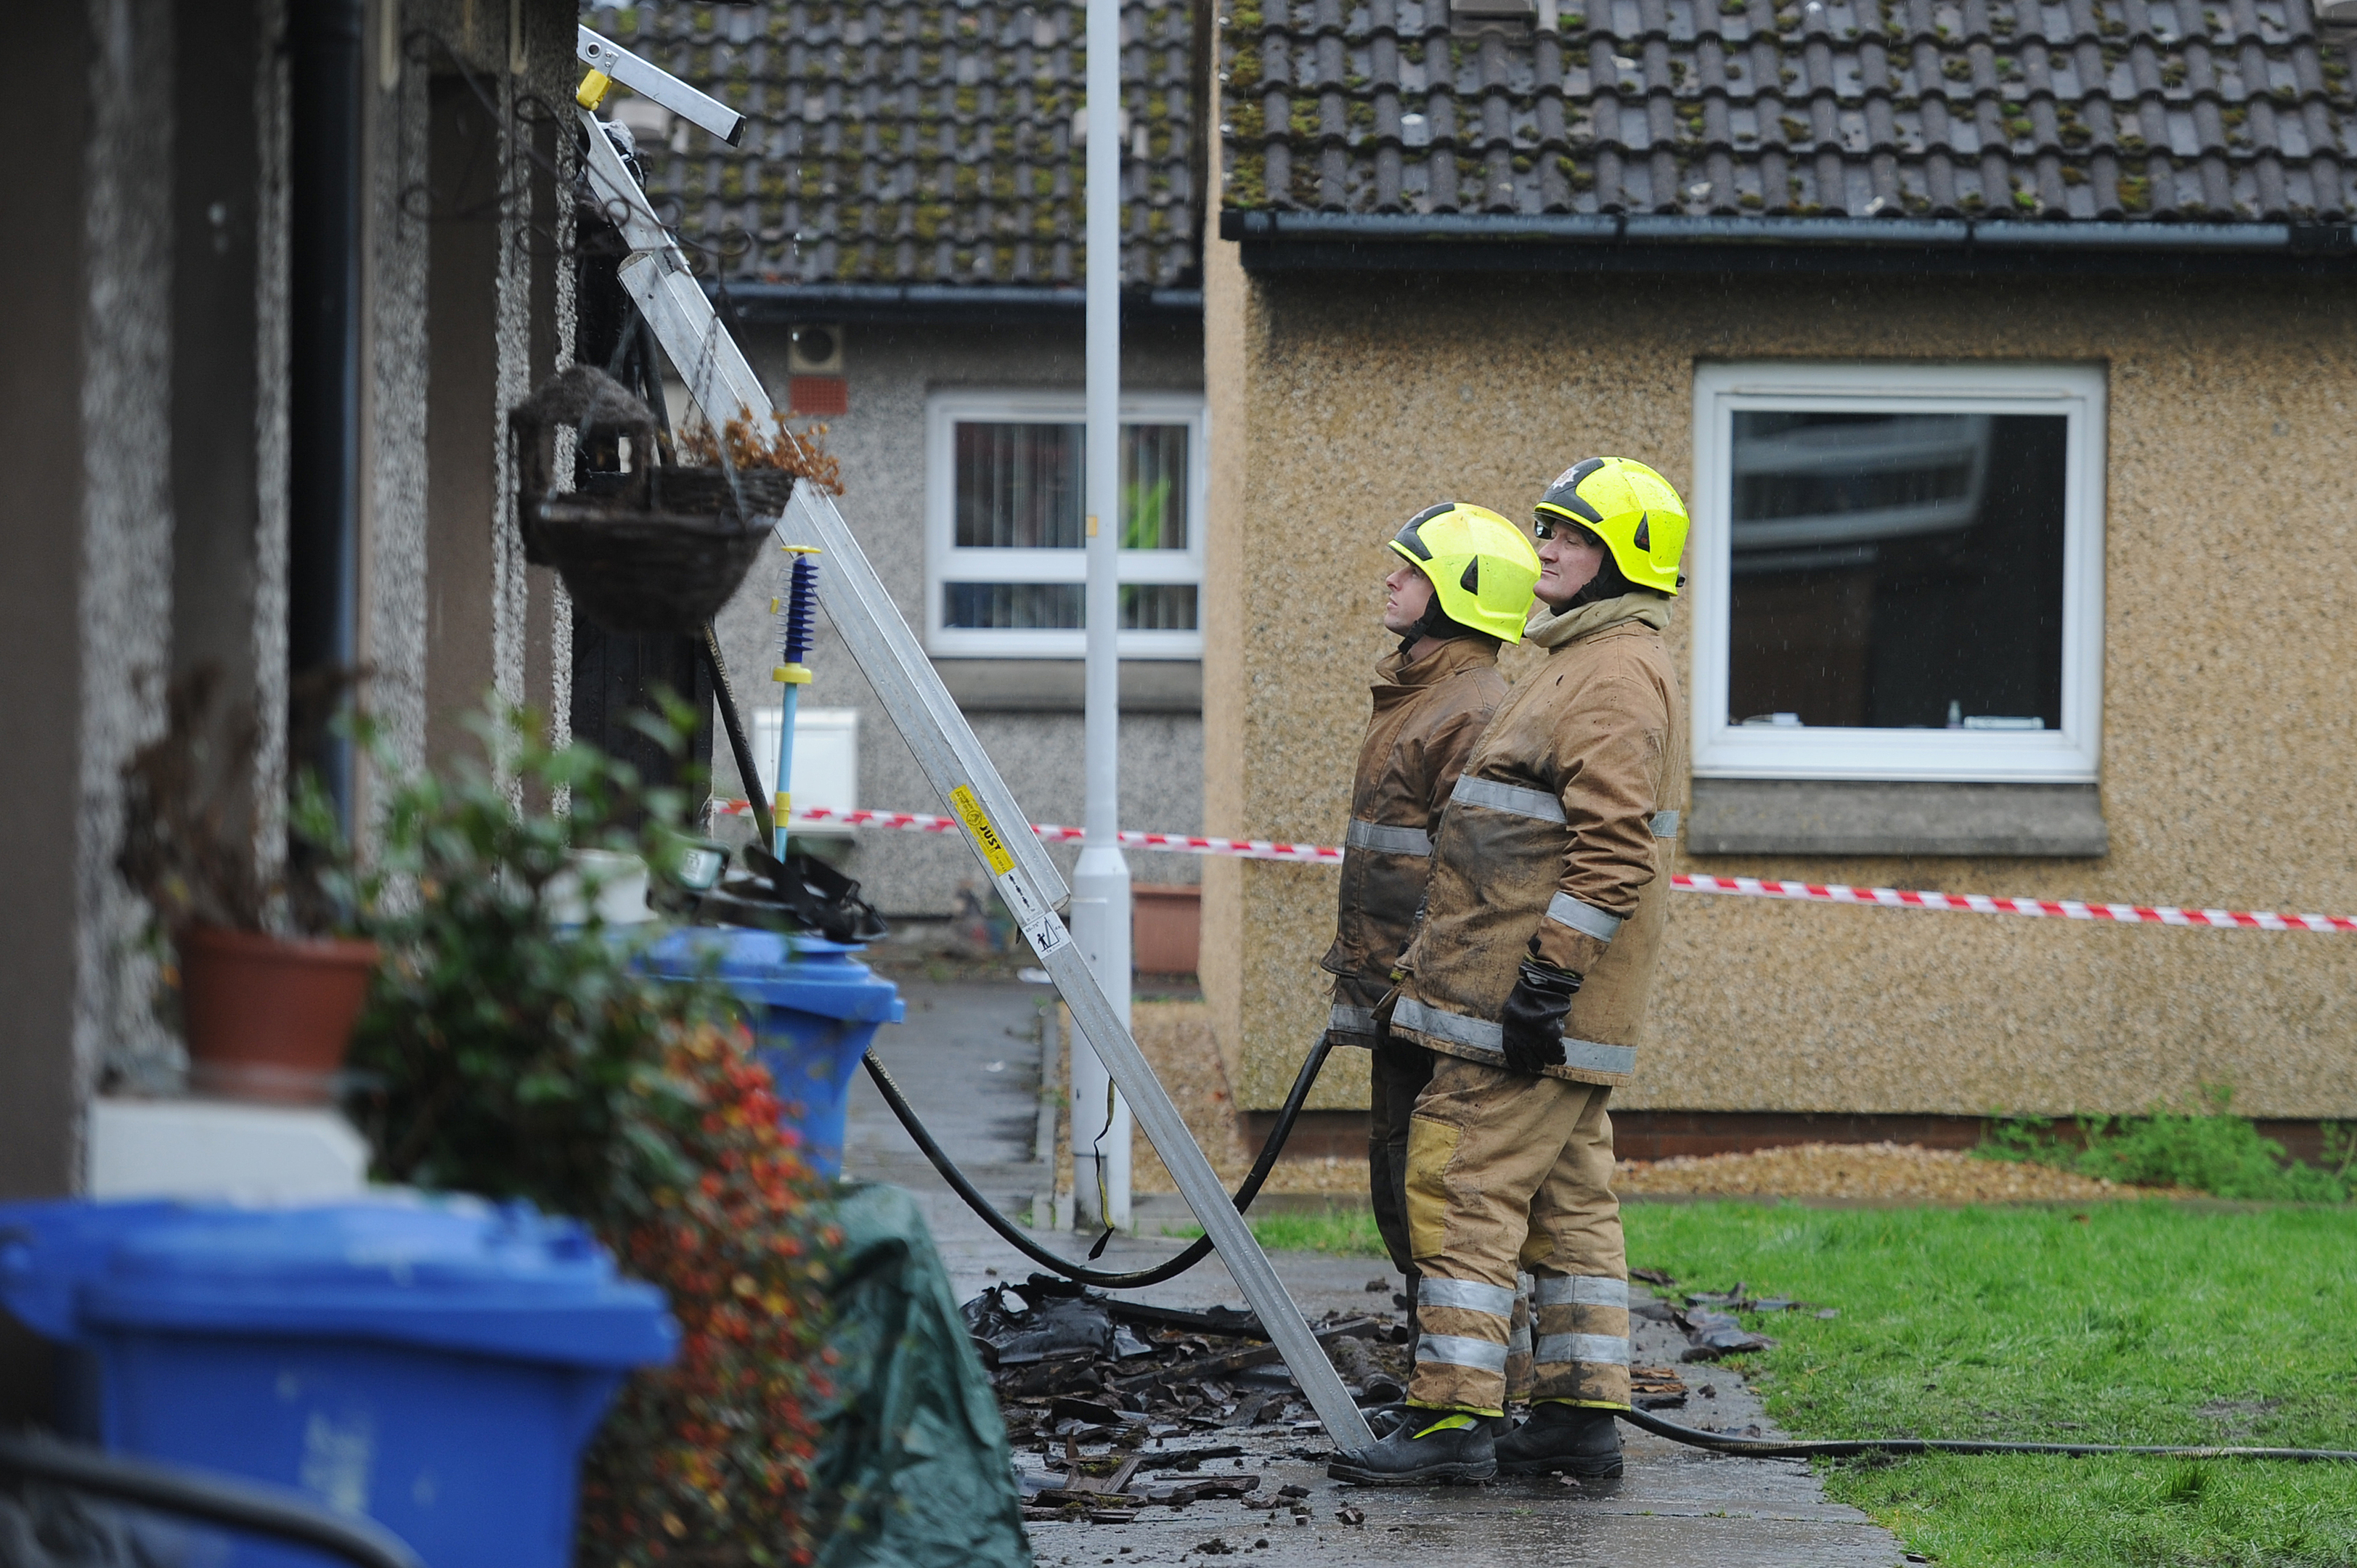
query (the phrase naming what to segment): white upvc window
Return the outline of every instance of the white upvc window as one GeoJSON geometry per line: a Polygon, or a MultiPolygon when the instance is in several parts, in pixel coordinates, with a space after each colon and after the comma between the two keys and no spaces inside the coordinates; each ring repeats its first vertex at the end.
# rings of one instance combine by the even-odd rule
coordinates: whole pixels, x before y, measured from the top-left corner
{"type": "Polygon", "coordinates": [[[1694,762],[1697,777],[1774,779],[2068,782],[2096,779],[2102,702],[2105,378],[2100,368],[2026,364],[1889,365],[1768,362],[1698,366],[1695,378],[1695,461],[1686,597],[1695,613],[1694,762]]]}
{"type": "MultiPolygon", "coordinates": [[[[1084,650],[1084,403],[1080,394],[957,392],[934,393],[928,404],[926,639],[930,653],[955,657],[1082,657],[1084,650]]],[[[1205,405],[1200,394],[1125,394],[1121,403],[1121,657],[1200,659],[1205,488],[1205,405]]]]}

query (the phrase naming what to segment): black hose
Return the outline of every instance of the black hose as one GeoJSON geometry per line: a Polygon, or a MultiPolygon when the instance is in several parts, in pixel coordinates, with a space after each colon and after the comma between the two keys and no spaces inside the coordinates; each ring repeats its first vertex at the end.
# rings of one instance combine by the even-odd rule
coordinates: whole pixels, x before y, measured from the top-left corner
{"type": "MultiPolygon", "coordinates": [[[[2286,1448],[2142,1445],[1897,1438],[1850,1440],[1783,1440],[1735,1436],[1682,1425],[1631,1408],[1617,1412],[1622,1420],[1656,1435],[1706,1451],[1758,1458],[1826,1458],[1921,1454],[2098,1455],[2357,1463],[2357,1452],[2286,1448]]],[[[1079,1283],[1107,1289],[1136,1289],[1165,1282],[1201,1262],[1213,1250],[1206,1235],[1161,1265],[1132,1273],[1106,1273],[1070,1262],[1040,1247],[993,1208],[931,1137],[882,1064],[872,1054],[865,1059],[869,1073],[898,1119],[957,1195],[999,1235],[1033,1262],[1079,1283]]],[[[1322,1036],[1300,1070],[1275,1124],[1233,1201],[1240,1213],[1249,1208],[1274,1166],[1332,1047],[1322,1036]]]]}
{"type": "MultiPolygon", "coordinates": [[[[963,1174],[920,1121],[887,1069],[872,1053],[865,1058],[867,1070],[888,1106],[932,1165],[962,1199],[1000,1236],[1036,1263],[1079,1283],[1107,1289],[1138,1289],[1173,1279],[1210,1257],[1214,1246],[1207,1234],[1159,1266],[1129,1273],[1107,1273],[1068,1262],[1039,1245],[996,1210],[963,1174]]],[[[1304,1062],[1284,1106],[1252,1169],[1232,1199],[1239,1213],[1248,1209],[1269,1175],[1332,1047],[1329,1039],[1322,1036],[1304,1062]]]]}
{"type": "Polygon", "coordinates": [[[774,842],[774,824],[770,804],[763,797],[758,764],[745,732],[714,626],[708,623],[703,628],[698,653],[714,682],[726,734],[758,829],[759,844],[767,851],[774,842]]]}
{"type": "Polygon", "coordinates": [[[1637,1410],[1617,1412],[1620,1418],[1643,1430],[1681,1444],[1715,1452],[1761,1458],[1801,1458],[1947,1453],[1973,1455],[2031,1454],[2078,1457],[2114,1455],[2193,1459],[2246,1458],[2301,1462],[2357,1462],[2357,1452],[2282,1448],[2095,1444],[1904,1438],[1792,1441],[1734,1436],[1680,1425],[1637,1410]]]}
{"type": "Polygon", "coordinates": [[[71,1489],[328,1552],[361,1568],[423,1568],[417,1556],[398,1538],[370,1519],[333,1515],[296,1495],[280,1493],[246,1481],[204,1475],[59,1444],[0,1434],[0,1471],[12,1472],[71,1489]]]}
{"type": "MultiPolygon", "coordinates": [[[[2357,1463],[2357,1452],[2285,1448],[2143,1445],[1898,1438],[1850,1440],[1783,1440],[1736,1436],[1684,1426],[1634,1409],[1616,1412],[1622,1420],[1660,1437],[1711,1452],[1758,1458],[1826,1458],[1921,1454],[2098,1455],[2357,1463]]],[[[1035,1262],[1081,1284],[1108,1289],[1136,1289],[1166,1282],[1201,1262],[1213,1250],[1207,1234],[1159,1266],[1130,1273],[1106,1273],[1070,1262],[1040,1247],[993,1207],[940,1147],[882,1064],[872,1054],[865,1058],[866,1069],[894,1114],[958,1196],[1001,1237],[1035,1262]]],[[[1322,1036],[1302,1066],[1275,1124],[1232,1202],[1239,1212],[1246,1211],[1271,1173],[1329,1052],[1331,1040],[1322,1036]]]]}

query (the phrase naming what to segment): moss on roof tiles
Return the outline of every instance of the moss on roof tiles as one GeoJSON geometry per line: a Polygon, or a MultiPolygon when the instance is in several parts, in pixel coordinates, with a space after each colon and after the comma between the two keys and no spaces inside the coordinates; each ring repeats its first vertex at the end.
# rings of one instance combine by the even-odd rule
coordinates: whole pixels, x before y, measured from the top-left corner
{"type": "MultiPolygon", "coordinates": [[[[1082,16],[1077,5],[1012,0],[874,5],[813,0],[745,7],[751,43],[731,44],[710,5],[669,0],[596,16],[591,24],[708,91],[750,110],[755,125],[735,150],[690,131],[694,158],[649,148],[650,194],[682,215],[682,235],[731,279],[823,283],[993,282],[1017,275],[1013,248],[979,242],[984,234],[1012,234],[1080,256],[1085,148],[1067,134],[1083,91],[1082,16]],[[762,197],[761,236],[735,233],[743,198],[762,197]],[[833,206],[837,192],[863,197],[833,206]]],[[[1123,270],[1133,284],[1186,287],[1199,275],[1195,248],[1163,236],[1200,232],[1199,223],[1160,210],[1195,202],[1199,93],[1189,76],[1193,20],[1187,5],[1125,4],[1124,120],[1147,127],[1142,172],[1129,141],[1123,270]]],[[[1075,281],[1045,254],[1024,263],[1028,280],[1043,285],[1075,281]]]]}
{"type": "MultiPolygon", "coordinates": [[[[2250,33],[2212,11],[2194,32],[2135,27],[2117,4],[2027,18],[1954,7],[1835,5],[1804,30],[1799,9],[1786,6],[1770,31],[1737,14],[1696,21],[1684,3],[1638,34],[1564,13],[1561,34],[1452,32],[1439,5],[1400,8],[1399,44],[1383,58],[1357,50],[1342,86],[1342,123],[1354,130],[1409,112],[1432,117],[1430,145],[1360,133],[1345,139],[1342,209],[1372,211],[1388,188],[1416,210],[1477,210],[1509,192],[1473,177],[1426,178],[1425,163],[1492,143],[1480,105],[1512,98],[1511,145],[1522,150],[1540,139],[1525,117],[1560,96],[1566,159],[1575,210],[1681,209],[1695,203],[1684,165],[1713,146],[1746,174],[1770,160],[1835,158],[1825,201],[1813,199],[1817,167],[1790,174],[1794,204],[1838,213],[1835,192],[1899,184],[1902,207],[1932,209],[1923,188],[1936,161],[1945,190],[1950,161],[2003,160],[1997,186],[2060,216],[2222,217],[2283,211],[2288,188],[2308,195],[2287,215],[2339,220],[2352,206],[2345,185],[2351,67],[2345,42],[2316,38],[2303,8],[2274,6],[2250,33]],[[2212,192],[2120,185],[2093,160],[2137,154],[2154,114],[2194,109],[2191,162],[2223,173],[2232,202],[2204,204],[2212,192]],[[1823,145],[1800,108],[1823,99],[1839,109],[1841,130],[1823,145]],[[2039,198],[2039,158],[2059,159],[2046,191],[2082,192],[2063,202],[2039,198]],[[1372,161],[1392,147],[1403,160],[1394,184],[1374,178],[1372,161]],[[1596,194],[1598,158],[1615,154],[1614,190],[1596,194]],[[1706,119],[1742,109],[1747,122],[1716,137],[1706,119]],[[1676,188],[1652,189],[1658,158],[1675,169],[1676,188]],[[1892,174],[1867,178],[1874,157],[1896,158],[1892,174]],[[1974,122],[1986,113],[1982,135],[2014,139],[1975,147],[1974,122]],[[1965,152],[1939,126],[1960,121],[1965,152]],[[2275,108],[2272,120],[2247,114],[2260,102],[2275,108]],[[1424,59],[1451,69],[1416,75],[1424,59]],[[1773,71],[1764,91],[1745,81],[1773,71]]],[[[1222,195],[1230,209],[1335,205],[1323,166],[1334,87],[1296,88],[1283,61],[1312,50],[1322,27],[1305,7],[1229,10],[1217,32],[1226,86],[1222,128],[1232,173],[1222,195]],[[1294,173],[1291,191],[1259,189],[1249,167],[1275,115],[1275,149],[1294,173]],[[1261,51],[1278,63],[1264,82],[1261,51]]],[[[1536,180],[1512,186],[1513,211],[1561,209],[1536,180]]],[[[1955,167],[1966,187],[1983,171],[1955,167]]]]}

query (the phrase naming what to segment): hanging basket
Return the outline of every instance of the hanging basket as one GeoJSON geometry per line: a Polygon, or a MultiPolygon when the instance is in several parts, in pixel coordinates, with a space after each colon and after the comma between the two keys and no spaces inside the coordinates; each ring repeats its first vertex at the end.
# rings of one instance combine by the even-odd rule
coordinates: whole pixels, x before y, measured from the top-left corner
{"type": "Polygon", "coordinates": [[[734,487],[723,467],[669,467],[659,463],[655,420],[644,403],[610,377],[591,367],[575,366],[558,373],[509,414],[519,460],[518,513],[528,561],[556,569],[579,611],[605,628],[621,634],[694,632],[714,618],[738,586],[769,536],[769,519],[783,510],[795,481],[783,472],[738,469],[734,487]],[[551,489],[554,434],[571,428],[591,466],[578,489],[551,489]]]}

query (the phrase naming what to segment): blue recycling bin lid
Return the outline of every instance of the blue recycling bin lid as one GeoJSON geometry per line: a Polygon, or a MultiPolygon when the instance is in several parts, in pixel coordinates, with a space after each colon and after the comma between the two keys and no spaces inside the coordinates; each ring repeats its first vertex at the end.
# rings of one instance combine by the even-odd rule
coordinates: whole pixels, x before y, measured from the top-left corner
{"type": "Polygon", "coordinates": [[[494,1205],[472,1197],[390,1194],[374,1199],[303,1208],[251,1208],[221,1204],[59,1202],[0,1206],[0,1302],[38,1333],[75,1343],[120,1328],[366,1339],[566,1366],[621,1369],[670,1360],[679,1334],[658,1288],[618,1277],[611,1258],[577,1220],[543,1216],[527,1203],[494,1205]]]}
{"type": "Polygon", "coordinates": [[[739,996],[819,1016],[854,1022],[901,1022],[906,1011],[896,986],[851,957],[863,948],[807,936],[732,927],[686,927],[667,933],[649,949],[643,961],[658,975],[684,979],[708,972],[739,996]]]}
{"type": "Polygon", "coordinates": [[[113,1249],[138,1227],[168,1219],[183,1211],[185,1205],[169,1200],[104,1202],[54,1201],[0,1205],[0,1303],[30,1329],[56,1340],[78,1338],[77,1300],[81,1283],[103,1272],[113,1249]]]}

